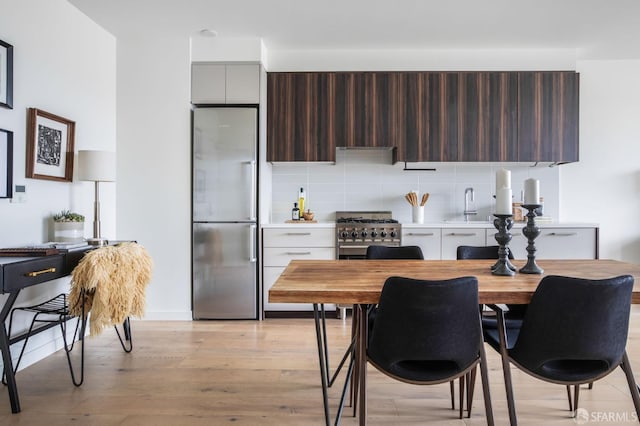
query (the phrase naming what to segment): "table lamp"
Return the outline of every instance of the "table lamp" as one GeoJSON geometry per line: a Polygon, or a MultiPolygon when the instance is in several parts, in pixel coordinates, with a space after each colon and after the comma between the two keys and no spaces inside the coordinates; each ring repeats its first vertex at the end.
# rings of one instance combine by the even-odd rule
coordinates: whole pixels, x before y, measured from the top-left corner
{"type": "Polygon", "coordinates": [[[88,244],[102,246],[108,241],[101,237],[100,219],[99,182],[111,182],[115,181],[115,153],[107,151],[81,150],[78,153],[78,179],[84,181],[93,181],[95,185],[94,215],[93,230],[93,238],[87,239],[88,244]]]}

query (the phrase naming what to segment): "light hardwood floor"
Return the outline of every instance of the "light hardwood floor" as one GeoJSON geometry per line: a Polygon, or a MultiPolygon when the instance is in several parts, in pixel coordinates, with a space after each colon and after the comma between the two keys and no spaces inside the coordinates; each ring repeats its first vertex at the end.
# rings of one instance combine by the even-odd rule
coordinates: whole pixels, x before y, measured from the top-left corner
{"type": "MultiPolygon", "coordinates": [[[[133,322],[134,351],[129,354],[123,353],[112,329],[87,341],[85,384],[79,388],[72,386],[63,352],[59,352],[19,372],[17,377],[23,412],[11,415],[6,389],[0,389],[0,425],[7,425],[196,425],[323,425],[320,382],[313,321],[309,319],[269,319],[264,321],[133,322]]],[[[456,411],[450,409],[448,384],[432,386],[419,386],[397,383],[369,367],[369,419],[371,425],[486,424],[479,379],[471,419],[458,420],[456,411]]],[[[570,417],[564,387],[540,382],[513,369],[518,418],[521,424],[576,425],[576,421],[570,417]]],[[[635,415],[622,370],[619,369],[590,389],[581,391],[580,404],[589,416],[587,424],[631,424],[635,415]]],[[[496,353],[488,347],[491,391],[496,425],[508,425],[507,408],[500,361],[496,353]]],[[[331,360],[336,365],[349,338],[349,324],[329,319],[331,360]]],[[[640,379],[640,310],[633,309],[628,351],[636,376],[640,379]]],[[[330,392],[333,413],[340,392],[336,385],[330,392]]],[[[346,415],[341,424],[356,425],[357,420],[346,415]]]]}

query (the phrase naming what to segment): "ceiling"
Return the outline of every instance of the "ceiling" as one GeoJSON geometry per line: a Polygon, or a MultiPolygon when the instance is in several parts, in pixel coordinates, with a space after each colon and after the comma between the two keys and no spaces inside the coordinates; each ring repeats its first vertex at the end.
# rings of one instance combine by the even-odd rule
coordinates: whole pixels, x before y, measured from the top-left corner
{"type": "Polygon", "coordinates": [[[640,1],[632,0],[353,0],[67,0],[116,37],[123,37],[139,34],[166,36],[196,36],[201,28],[215,30],[220,38],[261,38],[269,51],[332,49],[576,49],[577,58],[603,58],[607,59],[640,58],[640,1]]]}

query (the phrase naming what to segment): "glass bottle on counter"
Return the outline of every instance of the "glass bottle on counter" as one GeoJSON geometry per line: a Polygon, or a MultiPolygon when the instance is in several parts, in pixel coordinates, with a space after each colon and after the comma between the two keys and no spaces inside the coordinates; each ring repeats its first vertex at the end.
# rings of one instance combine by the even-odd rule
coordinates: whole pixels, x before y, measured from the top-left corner
{"type": "Polygon", "coordinates": [[[299,191],[298,201],[298,205],[301,212],[304,212],[305,200],[306,196],[305,191],[303,187],[301,187],[299,191]]]}
{"type": "Polygon", "coordinates": [[[295,203],[294,201],[294,207],[292,210],[292,220],[300,220],[300,210],[298,207],[298,203],[295,203]]]}

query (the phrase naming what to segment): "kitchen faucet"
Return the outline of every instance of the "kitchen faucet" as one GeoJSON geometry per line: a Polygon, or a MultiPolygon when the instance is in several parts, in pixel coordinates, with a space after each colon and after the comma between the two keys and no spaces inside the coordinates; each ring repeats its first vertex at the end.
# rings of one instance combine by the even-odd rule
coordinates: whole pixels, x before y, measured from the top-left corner
{"type": "Polygon", "coordinates": [[[474,189],[471,187],[469,187],[465,189],[464,198],[464,218],[465,222],[469,222],[469,216],[476,215],[478,211],[474,210],[470,210],[470,202],[474,202],[474,189]]]}

